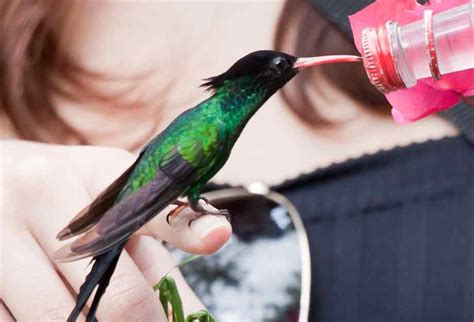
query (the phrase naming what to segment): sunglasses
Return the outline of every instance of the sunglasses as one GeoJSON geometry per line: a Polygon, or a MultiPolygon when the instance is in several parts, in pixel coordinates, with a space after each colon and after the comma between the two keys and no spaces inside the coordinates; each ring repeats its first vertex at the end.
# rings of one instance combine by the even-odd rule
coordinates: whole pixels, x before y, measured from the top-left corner
{"type": "MultiPolygon", "coordinates": [[[[224,322],[246,321],[257,322],[298,322],[308,321],[311,272],[308,239],[299,213],[287,198],[280,194],[270,190],[264,184],[256,183],[246,188],[231,188],[212,191],[204,195],[215,208],[229,210],[232,216],[233,236],[219,251],[212,255],[204,256],[181,267],[185,279],[217,321],[224,322]]],[[[190,255],[178,249],[168,246],[174,258],[179,262],[190,255]]]]}

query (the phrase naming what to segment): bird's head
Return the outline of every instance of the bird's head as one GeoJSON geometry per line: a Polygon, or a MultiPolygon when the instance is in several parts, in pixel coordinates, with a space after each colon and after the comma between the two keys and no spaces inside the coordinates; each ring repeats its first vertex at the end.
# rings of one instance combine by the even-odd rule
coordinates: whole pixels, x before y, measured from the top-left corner
{"type": "Polygon", "coordinates": [[[262,50],[251,53],[243,57],[236,62],[225,72],[217,76],[206,79],[202,86],[212,90],[217,90],[227,84],[231,85],[239,81],[243,81],[250,85],[250,84],[265,88],[272,92],[276,91],[283,86],[299,72],[299,68],[294,67],[297,58],[291,55],[280,52],[267,50],[262,50]]]}
{"type": "Polygon", "coordinates": [[[206,79],[202,86],[215,91],[227,84],[231,86],[240,82],[253,87],[264,88],[270,95],[282,87],[304,68],[326,63],[337,62],[360,61],[360,57],[350,56],[327,56],[307,58],[299,58],[282,52],[267,50],[263,50],[253,52],[243,57],[236,62],[225,72],[217,76],[206,79]]]}

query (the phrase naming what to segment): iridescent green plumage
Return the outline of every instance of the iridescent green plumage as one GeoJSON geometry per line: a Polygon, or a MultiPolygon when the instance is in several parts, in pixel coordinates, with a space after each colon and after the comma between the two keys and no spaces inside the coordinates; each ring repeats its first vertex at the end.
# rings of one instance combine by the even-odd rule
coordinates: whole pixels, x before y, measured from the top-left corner
{"type": "Polygon", "coordinates": [[[287,54],[270,51],[258,51],[239,60],[226,72],[207,81],[204,85],[213,91],[213,95],[209,98],[181,114],[162,132],[145,146],[136,162],[89,206],[78,215],[57,237],[64,239],[85,232],[78,240],[60,250],[57,257],[63,260],[72,260],[88,256],[94,256],[95,263],[80,291],[75,308],[68,320],[74,321],[96,285],[99,287],[88,315],[88,320],[93,321],[100,298],[104,292],[122,249],[128,237],[164,208],[181,196],[187,196],[191,207],[197,212],[205,213],[198,203],[203,186],[213,177],[226,162],[235,143],[246,124],[263,103],[297,73],[300,69],[292,67],[297,59],[287,54]]]}
{"type": "Polygon", "coordinates": [[[248,77],[234,81],[227,81],[215,92],[213,96],[185,112],[175,119],[171,125],[147,145],[140,162],[136,167],[120,196],[121,198],[142,188],[152,180],[160,169],[159,164],[169,156],[176,153],[197,170],[199,179],[194,182],[184,194],[189,191],[191,199],[199,196],[200,190],[205,183],[214,176],[219,169],[227,160],[233,146],[245,125],[250,118],[264,102],[268,96],[267,89],[257,84],[248,77]]]}

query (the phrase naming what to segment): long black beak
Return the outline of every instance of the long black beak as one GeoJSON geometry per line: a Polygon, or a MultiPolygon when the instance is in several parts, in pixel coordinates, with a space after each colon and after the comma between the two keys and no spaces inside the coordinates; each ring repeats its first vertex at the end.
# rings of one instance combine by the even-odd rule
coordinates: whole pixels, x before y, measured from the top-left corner
{"type": "Polygon", "coordinates": [[[333,63],[348,62],[362,62],[362,57],[351,55],[328,55],[326,56],[306,57],[298,58],[294,64],[293,67],[298,69],[302,69],[318,65],[333,63]]]}

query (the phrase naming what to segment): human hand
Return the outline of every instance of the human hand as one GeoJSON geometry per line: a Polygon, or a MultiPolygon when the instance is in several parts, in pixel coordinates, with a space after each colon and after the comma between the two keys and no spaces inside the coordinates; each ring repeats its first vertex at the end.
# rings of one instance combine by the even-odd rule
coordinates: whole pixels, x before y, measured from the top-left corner
{"type": "MultiPolygon", "coordinates": [[[[0,316],[5,319],[28,320],[65,320],[73,308],[75,296],[87,273],[88,259],[70,263],[53,263],[50,258],[60,245],[55,237],[58,231],[66,225],[72,217],[84,207],[134,161],[135,157],[129,153],[120,149],[82,146],[60,146],[18,141],[3,141],[2,146],[3,176],[1,184],[2,227],[3,231],[2,246],[2,302],[0,308],[0,316]]],[[[136,235],[128,243],[98,310],[98,320],[125,321],[152,320],[157,321],[167,321],[160,303],[152,288],[169,269],[175,265],[166,249],[154,238],[136,235]]],[[[164,240],[188,252],[198,254],[209,254],[220,248],[230,237],[231,227],[227,220],[218,216],[204,216],[196,220],[188,227],[187,221],[179,221],[171,226],[167,225],[165,214],[159,214],[141,231],[164,240]]],[[[183,301],[185,312],[189,313],[201,310],[203,306],[178,272],[174,270],[171,274],[176,280],[183,301]]]]}

